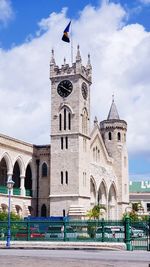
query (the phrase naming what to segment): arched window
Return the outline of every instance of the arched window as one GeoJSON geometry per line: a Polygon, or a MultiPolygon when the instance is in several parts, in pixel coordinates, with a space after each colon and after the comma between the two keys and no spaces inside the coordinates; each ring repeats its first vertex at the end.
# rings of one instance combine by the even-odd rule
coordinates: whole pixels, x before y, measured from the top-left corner
{"type": "Polygon", "coordinates": [[[66,149],[68,149],[68,137],[65,138],[66,144],[66,149]]]}
{"type": "Polygon", "coordinates": [[[63,151],[63,137],[61,137],[61,148],[63,151]]]}
{"type": "Polygon", "coordinates": [[[108,134],[108,139],[111,140],[112,140],[112,133],[110,131],[108,134]]]}
{"type": "Polygon", "coordinates": [[[119,131],[117,135],[118,141],[121,141],[121,135],[119,131]]]}
{"type": "Polygon", "coordinates": [[[66,184],[68,184],[68,172],[66,170],[66,184]]]}
{"type": "Polygon", "coordinates": [[[66,109],[64,109],[64,130],[66,130],[66,109]]]}
{"type": "Polygon", "coordinates": [[[5,186],[6,186],[7,178],[7,167],[5,159],[3,158],[0,163],[0,185],[5,186]]]}
{"type": "Polygon", "coordinates": [[[61,170],[61,184],[63,184],[63,172],[61,170]]]}
{"type": "Polygon", "coordinates": [[[48,164],[44,163],[42,165],[42,177],[46,177],[47,175],[47,165],[48,164]]]}
{"type": "Polygon", "coordinates": [[[47,209],[45,204],[43,204],[41,208],[41,217],[46,217],[47,215],[47,209]]]}
{"type": "Polygon", "coordinates": [[[61,132],[62,128],[62,116],[63,115],[59,114],[59,129],[61,132]]]}
{"type": "Polygon", "coordinates": [[[69,111],[68,116],[68,129],[71,130],[71,115],[69,111]]]}

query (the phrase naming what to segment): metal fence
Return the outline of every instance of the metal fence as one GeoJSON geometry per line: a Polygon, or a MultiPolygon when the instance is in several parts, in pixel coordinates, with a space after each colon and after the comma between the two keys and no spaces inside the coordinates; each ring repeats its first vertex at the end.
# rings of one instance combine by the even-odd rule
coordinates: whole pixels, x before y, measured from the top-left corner
{"type": "MultiPolygon", "coordinates": [[[[127,250],[140,249],[149,250],[149,222],[138,222],[130,223],[129,217],[124,221],[87,220],[69,220],[65,218],[64,220],[55,220],[57,221],[43,220],[38,221],[34,220],[16,221],[11,221],[11,240],[15,240],[38,241],[75,241],[94,242],[92,241],[101,242],[125,242],[127,246],[127,250]]],[[[6,240],[7,234],[7,222],[0,222],[0,240],[6,240]]]]}

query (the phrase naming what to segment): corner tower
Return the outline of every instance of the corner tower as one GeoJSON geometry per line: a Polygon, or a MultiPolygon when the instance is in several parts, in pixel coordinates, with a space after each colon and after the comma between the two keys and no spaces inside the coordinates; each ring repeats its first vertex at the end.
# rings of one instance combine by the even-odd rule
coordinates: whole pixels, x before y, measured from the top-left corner
{"type": "Polygon", "coordinates": [[[128,154],[126,144],[127,123],[119,118],[119,115],[113,98],[109,113],[107,119],[108,120],[105,120],[100,123],[100,127],[103,139],[107,150],[110,157],[111,156],[112,157],[114,161],[113,165],[114,169],[117,179],[117,193],[118,213],[119,217],[121,217],[126,207],[129,203],[129,191],[128,170],[128,154]]]}
{"type": "Polygon", "coordinates": [[[54,51],[52,51],[52,55],[50,65],[51,95],[51,163],[50,198],[50,215],[56,215],[58,216],[67,215],[70,208],[73,204],[77,212],[82,206],[89,209],[90,201],[89,163],[90,153],[90,96],[91,74],[92,68],[90,62],[90,56],[88,56],[88,60],[86,68],[83,66],[79,48],[79,45],[77,49],[76,62],[69,66],[64,58],[64,63],[60,68],[56,65],[54,57],[54,51]]]}

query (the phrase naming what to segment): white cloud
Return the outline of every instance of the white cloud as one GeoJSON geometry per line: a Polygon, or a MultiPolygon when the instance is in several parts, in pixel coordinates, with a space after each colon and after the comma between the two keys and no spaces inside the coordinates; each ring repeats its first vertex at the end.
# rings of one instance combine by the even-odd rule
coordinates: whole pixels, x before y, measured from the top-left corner
{"type": "Polygon", "coordinates": [[[141,3],[146,4],[150,4],[150,0],[139,0],[141,3]]]}
{"type": "MultiPolygon", "coordinates": [[[[127,14],[121,6],[111,3],[109,4],[104,4],[97,9],[90,6],[85,7],[82,11],[78,20],[74,20],[72,23],[73,30],[74,58],[76,53],[76,46],[79,42],[83,61],[86,66],[87,55],[90,51],[93,70],[93,84],[91,90],[91,108],[93,118],[96,114],[99,120],[106,119],[111,103],[111,96],[114,91],[115,94],[115,101],[117,105],[120,117],[128,122],[128,146],[131,153],[144,153],[150,150],[150,123],[149,125],[150,111],[149,106],[150,92],[149,88],[150,80],[149,72],[150,66],[150,59],[149,55],[150,47],[150,34],[140,24],[125,25],[127,14]]],[[[70,63],[70,46],[61,41],[63,31],[69,20],[66,16],[66,9],[63,9],[61,13],[52,13],[48,18],[44,19],[39,22],[39,30],[36,37],[25,43],[8,51],[0,50],[0,118],[1,132],[17,138],[38,144],[49,143],[50,121],[50,95],[49,64],[51,48],[55,48],[55,58],[58,65],[62,65],[64,56],[70,63]]]]}
{"type": "Polygon", "coordinates": [[[9,20],[13,17],[13,12],[10,0],[0,0],[0,22],[6,24],[8,21],[9,20]]]}

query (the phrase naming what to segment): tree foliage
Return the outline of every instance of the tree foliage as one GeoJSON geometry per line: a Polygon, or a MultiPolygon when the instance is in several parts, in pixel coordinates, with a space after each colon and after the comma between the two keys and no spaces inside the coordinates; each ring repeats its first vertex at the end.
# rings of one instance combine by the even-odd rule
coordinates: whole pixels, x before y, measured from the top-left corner
{"type": "Polygon", "coordinates": [[[97,204],[99,205],[95,205],[92,209],[88,211],[87,215],[89,218],[90,219],[95,219],[95,220],[100,218],[100,217],[103,213],[103,211],[107,209],[106,208],[104,205],[97,204]]]}
{"type": "MultiPolygon", "coordinates": [[[[0,221],[7,221],[8,219],[8,213],[5,211],[0,211],[0,221]]],[[[17,215],[13,212],[10,213],[10,218],[12,221],[16,221],[21,220],[21,217],[18,215],[17,215]]]]}

